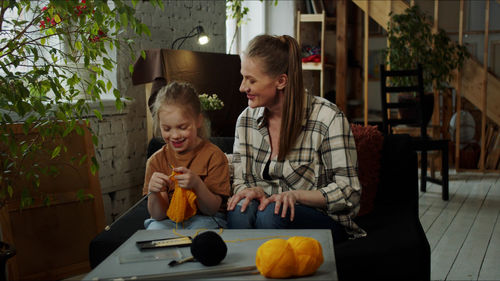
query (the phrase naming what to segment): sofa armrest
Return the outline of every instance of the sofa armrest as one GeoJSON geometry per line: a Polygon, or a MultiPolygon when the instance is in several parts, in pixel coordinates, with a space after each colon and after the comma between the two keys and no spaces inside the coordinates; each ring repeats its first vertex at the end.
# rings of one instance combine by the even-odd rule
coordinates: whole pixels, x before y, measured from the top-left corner
{"type": "Polygon", "coordinates": [[[409,135],[389,135],[384,138],[381,163],[380,180],[375,201],[375,209],[394,209],[395,205],[410,207],[418,216],[418,160],[416,152],[411,147],[411,139],[409,135]]]}
{"type": "Polygon", "coordinates": [[[384,138],[380,174],[380,179],[375,199],[375,208],[373,212],[355,218],[356,223],[368,233],[366,237],[346,241],[335,245],[335,251],[338,274],[340,280],[430,280],[430,247],[418,217],[418,162],[416,152],[411,149],[411,138],[407,135],[389,135],[384,138]]]}

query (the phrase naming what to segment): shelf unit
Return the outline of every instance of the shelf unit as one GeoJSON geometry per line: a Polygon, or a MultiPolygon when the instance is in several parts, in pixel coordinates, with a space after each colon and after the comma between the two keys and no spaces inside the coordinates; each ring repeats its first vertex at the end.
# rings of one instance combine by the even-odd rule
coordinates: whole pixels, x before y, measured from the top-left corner
{"type": "Polygon", "coordinates": [[[327,24],[335,24],[337,18],[331,17],[327,17],[324,11],[319,14],[303,14],[299,11],[297,11],[296,37],[300,47],[301,45],[301,25],[304,23],[321,23],[321,37],[320,41],[321,55],[321,62],[302,62],[302,68],[304,72],[304,70],[311,71],[319,71],[320,81],[320,91],[319,95],[324,98],[324,83],[325,69],[333,69],[336,67],[332,64],[325,63],[325,32],[327,24]]]}

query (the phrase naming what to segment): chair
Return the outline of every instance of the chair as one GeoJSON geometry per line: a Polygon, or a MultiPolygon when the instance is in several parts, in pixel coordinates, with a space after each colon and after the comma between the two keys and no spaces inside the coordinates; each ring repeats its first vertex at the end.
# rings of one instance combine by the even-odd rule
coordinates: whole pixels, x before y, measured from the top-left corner
{"type": "Polygon", "coordinates": [[[420,128],[420,135],[412,138],[412,148],[421,153],[421,191],[426,192],[426,180],[435,183],[442,185],[442,200],[448,200],[449,198],[448,151],[449,140],[443,139],[434,139],[427,135],[427,121],[423,121],[424,111],[422,104],[424,97],[424,92],[422,68],[420,64],[417,69],[405,70],[386,70],[385,65],[380,65],[381,85],[381,97],[383,126],[382,127],[384,135],[393,134],[393,130],[395,126],[400,125],[416,126],[420,128]],[[439,179],[427,176],[427,151],[441,151],[442,166],[441,171],[442,178],[439,179]],[[388,101],[387,95],[393,93],[403,93],[406,92],[416,92],[419,97],[411,102],[392,102],[388,101]],[[391,77],[408,77],[418,83],[416,85],[398,86],[389,86],[387,79],[391,77]],[[390,111],[394,109],[403,109],[413,109],[417,114],[412,118],[400,118],[393,116],[390,111]]]}

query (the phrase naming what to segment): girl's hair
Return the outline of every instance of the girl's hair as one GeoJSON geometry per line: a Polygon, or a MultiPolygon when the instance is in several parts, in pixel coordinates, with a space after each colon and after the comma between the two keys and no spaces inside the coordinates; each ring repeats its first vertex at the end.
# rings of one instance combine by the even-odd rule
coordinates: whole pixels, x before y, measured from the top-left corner
{"type": "Polygon", "coordinates": [[[282,74],[287,74],[288,78],[288,83],[284,89],[284,99],[282,109],[282,118],[280,132],[278,160],[282,161],[291,150],[302,130],[302,122],[305,117],[304,105],[306,101],[305,92],[303,85],[301,58],[301,53],[297,41],[292,37],[285,35],[281,36],[259,35],[252,39],[244,53],[247,58],[258,58],[264,65],[264,73],[273,77],[282,74]]]}
{"type": "MultiPolygon", "coordinates": [[[[191,84],[184,82],[178,82],[174,81],[163,87],[158,92],[156,98],[152,107],[153,108],[152,112],[154,133],[156,137],[160,131],[159,117],[159,113],[164,106],[177,106],[182,108],[186,114],[190,114],[196,120],[202,112],[199,98],[195,89],[191,84]]],[[[206,138],[205,129],[202,122],[202,126],[199,128],[197,133],[199,137],[206,138]]]]}

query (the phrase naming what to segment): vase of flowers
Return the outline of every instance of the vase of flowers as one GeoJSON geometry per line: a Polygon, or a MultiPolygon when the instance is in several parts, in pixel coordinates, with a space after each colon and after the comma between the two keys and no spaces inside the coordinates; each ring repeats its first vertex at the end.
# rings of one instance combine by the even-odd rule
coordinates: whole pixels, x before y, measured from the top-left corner
{"type": "Polygon", "coordinates": [[[219,97],[215,94],[209,95],[205,93],[199,95],[200,102],[201,104],[201,108],[204,114],[205,130],[206,136],[207,138],[211,137],[211,121],[208,115],[207,116],[207,112],[221,109],[225,106],[224,105],[223,101],[219,99],[219,97]]]}
{"type": "Polygon", "coordinates": [[[209,111],[222,109],[224,105],[223,101],[219,99],[219,97],[215,94],[209,95],[205,93],[199,95],[199,97],[202,109],[205,112],[209,111]]]}

